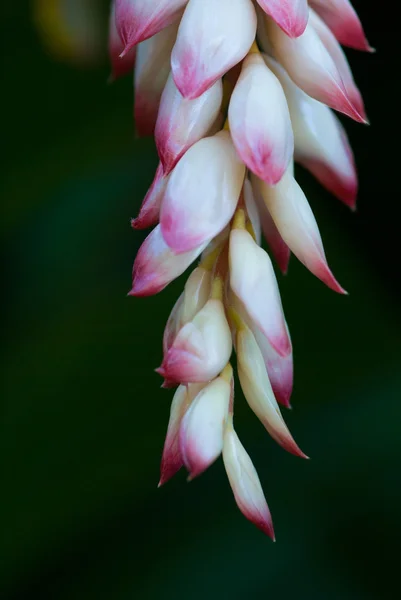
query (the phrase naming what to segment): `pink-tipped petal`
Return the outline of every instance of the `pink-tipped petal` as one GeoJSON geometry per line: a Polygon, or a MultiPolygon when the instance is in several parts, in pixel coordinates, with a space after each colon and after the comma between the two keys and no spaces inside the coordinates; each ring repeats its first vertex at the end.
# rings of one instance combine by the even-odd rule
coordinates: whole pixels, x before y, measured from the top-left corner
{"type": "Polygon", "coordinates": [[[169,173],[175,166],[179,160],[192,145],[208,134],[219,113],[223,93],[221,80],[217,81],[212,87],[195,100],[188,100],[182,97],[175,84],[171,73],[162,94],[155,132],[155,140],[159,156],[165,173],[169,173]]]}
{"type": "Polygon", "coordinates": [[[291,345],[285,324],[284,315],[277,283],[272,264],[270,259],[266,252],[256,244],[252,237],[246,230],[238,229],[232,229],[230,236],[229,254],[230,274],[230,287],[242,303],[247,313],[266,336],[271,344],[281,356],[287,356],[291,351],[291,345]]]}
{"type": "Polygon", "coordinates": [[[348,96],[352,104],[365,122],[368,123],[363,100],[360,92],[355,82],[347,59],[339,43],[331,31],[320,17],[313,11],[310,12],[310,23],[318,34],[326,49],[334,62],[343,82],[348,96]]]}
{"type": "Polygon", "coordinates": [[[237,332],[236,343],[237,360],[240,383],[246,399],[250,407],[263,424],[273,439],[287,451],[302,458],[307,458],[294,441],[282,417],[268,376],[263,356],[254,336],[249,328],[244,323],[237,332]]]}
{"type": "Polygon", "coordinates": [[[371,52],[373,51],[365,35],[363,28],[355,10],[349,0],[310,0],[310,5],[326,23],[340,43],[345,46],[359,50],[371,52]]]}
{"type": "Polygon", "coordinates": [[[200,245],[209,241],[226,227],[233,215],[240,195],[245,173],[245,166],[240,160],[232,143],[230,135],[227,131],[223,131],[210,138],[204,138],[191,147],[179,162],[171,174],[161,208],[160,221],[163,235],[166,242],[175,252],[187,252],[200,245]]]}
{"type": "Polygon", "coordinates": [[[134,102],[134,116],[137,134],[141,136],[148,136],[153,135],[155,129],[161,96],[169,74],[170,68],[169,58],[175,39],[177,31],[177,25],[173,24],[151,38],[138,45],[134,78],[135,97],[134,102]]]}
{"type": "Polygon", "coordinates": [[[252,179],[254,187],[259,186],[259,190],[266,205],[282,237],[290,249],[309,270],[329,287],[339,293],[346,293],[336,280],[328,267],[318,226],[308,202],[302,190],[289,169],[277,186],[273,187],[260,180],[252,179]]]}
{"type": "MultiPolygon", "coordinates": [[[[290,402],[293,386],[293,354],[292,350],[287,356],[283,357],[279,355],[269,342],[267,338],[262,332],[254,321],[248,315],[238,298],[231,292],[229,295],[229,304],[240,318],[249,328],[253,334],[262,354],[267,372],[276,400],[281,404],[287,408],[291,407],[290,402]]],[[[290,336],[287,324],[286,325],[288,336],[290,336]]]]}
{"type": "Polygon", "coordinates": [[[273,185],[280,180],[288,166],[294,152],[294,141],[289,112],[284,92],[280,83],[276,77],[268,67],[261,56],[257,54],[249,54],[244,61],[241,73],[233,92],[230,101],[228,115],[231,135],[237,151],[247,167],[263,180],[273,185]]]}
{"type": "Polygon", "coordinates": [[[318,180],[325,187],[347,205],[354,209],[358,187],[358,180],[352,151],[343,127],[337,117],[329,108],[313,99],[302,91],[289,77],[283,68],[271,58],[264,56],[266,62],[280,80],[286,95],[291,117],[295,141],[295,160],[309,170],[318,180]]]}
{"type": "Polygon", "coordinates": [[[258,3],[267,15],[268,14],[283,31],[287,35],[292,38],[295,38],[301,35],[304,31],[308,21],[308,0],[257,0],[258,3]]]}
{"type": "Polygon", "coordinates": [[[252,2],[248,0],[189,0],[188,4],[180,25],[176,43],[172,53],[171,64],[174,80],[178,89],[185,98],[193,99],[199,96],[215,83],[223,75],[245,57],[255,38],[256,30],[256,15],[252,2]]]}
{"type": "Polygon", "coordinates": [[[223,449],[223,459],[228,478],[238,507],[245,517],[254,524],[274,541],[275,538],[271,516],[268,506],[265,499],[258,475],[252,462],[249,456],[245,450],[233,428],[232,423],[229,423],[225,431],[223,449]]]}
{"type": "Polygon", "coordinates": [[[190,322],[186,323],[179,331],[163,362],[164,377],[183,383],[192,382],[199,383],[209,381],[218,375],[228,362],[231,354],[232,346],[231,332],[226,319],[223,303],[219,300],[212,297],[190,322]]]}
{"type": "Polygon", "coordinates": [[[260,193],[258,186],[254,186],[253,190],[255,201],[259,212],[261,227],[265,239],[272,253],[274,258],[283,274],[287,274],[291,251],[284,241],[280,234],[260,193]]]}
{"type": "Polygon", "coordinates": [[[144,229],[153,226],[158,222],[161,204],[167,184],[168,178],[163,175],[163,167],[159,162],[154,179],[143,201],[138,215],[136,218],[131,220],[131,226],[135,229],[144,229]]]}
{"type": "Polygon", "coordinates": [[[109,57],[112,71],[111,72],[110,81],[113,81],[133,71],[135,63],[136,51],[134,47],[121,58],[120,56],[123,51],[124,47],[123,43],[118,33],[115,20],[115,0],[113,0],[111,5],[109,23],[109,40],[108,44],[109,48],[109,57]]]}
{"type": "Polygon", "coordinates": [[[309,21],[304,33],[296,39],[291,39],[282,32],[270,19],[267,24],[267,29],[276,59],[280,62],[294,82],[308,95],[338,111],[343,113],[359,122],[365,122],[364,118],[353,103],[345,86],[335,62],[312,25],[309,21]]]}
{"type": "Polygon", "coordinates": [[[161,233],[160,225],[157,225],[152,231],[145,240],[139,250],[134,263],[133,270],[133,285],[131,290],[128,295],[135,296],[148,296],[158,293],[172,281],[184,272],[187,268],[202,252],[207,244],[203,244],[189,252],[178,254],[174,254],[166,244],[161,233]]]}
{"type": "Polygon", "coordinates": [[[116,0],[115,17],[117,30],[123,43],[123,50],[122,55],[125,55],[133,47],[139,43],[153,36],[178,19],[188,0],[116,0]]]}
{"type": "Polygon", "coordinates": [[[179,435],[179,443],[182,459],[192,479],[202,473],[218,458],[222,451],[224,431],[228,414],[231,391],[231,385],[220,376],[201,390],[194,400],[181,423],[179,435]]]}
{"type": "Polygon", "coordinates": [[[182,420],[191,403],[203,386],[197,385],[184,386],[180,385],[176,391],[171,406],[169,422],[161,462],[161,474],[158,486],[160,487],[175,475],[183,465],[183,461],[180,449],[179,438],[179,431],[182,420]]]}
{"type": "Polygon", "coordinates": [[[287,408],[291,408],[290,401],[293,388],[293,353],[292,351],[285,357],[280,356],[271,345],[266,337],[256,327],[251,329],[262,354],[265,364],[267,372],[276,400],[282,405],[287,408]]]}

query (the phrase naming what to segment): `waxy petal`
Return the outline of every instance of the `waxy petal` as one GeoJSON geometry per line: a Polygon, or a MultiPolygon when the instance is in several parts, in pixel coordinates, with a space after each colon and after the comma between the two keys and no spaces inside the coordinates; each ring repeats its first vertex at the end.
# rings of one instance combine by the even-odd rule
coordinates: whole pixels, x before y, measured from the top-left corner
{"type": "Polygon", "coordinates": [[[291,408],[290,401],[293,388],[293,354],[292,350],[287,356],[283,357],[279,355],[271,345],[268,340],[257,327],[250,327],[261,352],[274,395],[278,402],[287,408],[291,408]]]}
{"type": "Polygon", "coordinates": [[[351,102],[366,123],[367,119],[362,96],[355,82],[347,59],[339,43],[332,32],[317,14],[313,10],[310,13],[310,23],[318,34],[326,49],[334,62],[344,84],[348,96],[351,102]]]}
{"type": "Polygon", "coordinates": [[[250,407],[263,424],[273,439],[287,451],[295,455],[306,458],[293,439],[281,415],[267,372],[263,356],[254,336],[249,328],[244,323],[237,332],[236,345],[238,372],[243,392],[250,407]]]}
{"type": "Polygon", "coordinates": [[[294,141],[289,112],[284,92],[280,83],[259,54],[250,54],[245,58],[240,76],[236,84],[230,100],[228,115],[231,136],[238,153],[248,168],[265,181],[273,185],[280,180],[288,166],[294,151],[294,141]]]}
{"type": "Polygon", "coordinates": [[[168,177],[163,176],[163,167],[159,162],[154,179],[142,203],[138,216],[134,219],[131,220],[131,226],[135,229],[144,229],[152,226],[158,223],[161,204],[164,195],[168,180],[168,177]]]}
{"type": "Polygon", "coordinates": [[[245,57],[255,38],[257,22],[255,10],[250,0],[189,0],[180,25],[176,43],[173,50],[171,60],[172,71],[177,88],[185,98],[194,98],[198,97],[234,66],[245,57]]]}
{"type": "Polygon", "coordinates": [[[158,225],[152,231],[145,240],[139,250],[134,263],[133,270],[133,288],[128,294],[134,296],[148,296],[158,293],[172,281],[184,272],[187,268],[202,252],[207,244],[202,244],[188,253],[175,254],[166,244],[162,235],[160,225],[158,225]]]}
{"type": "Polygon", "coordinates": [[[133,71],[135,63],[136,49],[133,48],[122,57],[120,56],[124,49],[124,45],[118,33],[115,20],[115,0],[113,0],[111,5],[109,23],[109,56],[112,70],[110,80],[113,81],[133,71]]]}
{"type": "Polygon", "coordinates": [[[137,49],[136,66],[134,76],[135,99],[134,102],[134,117],[136,125],[137,135],[142,136],[153,135],[157,118],[161,96],[169,74],[170,68],[169,58],[175,40],[177,29],[177,25],[173,24],[156,35],[138,45],[137,49]]]}
{"type": "Polygon", "coordinates": [[[158,153],[164,169],[165,174],[170,172],[185,153],[192,145],[208,134],[219,113],[223,95],[223,89],[221,80],[217,81],[213,86],[196,99],[188,100],[182,97],[175,84],[172,75],[170,74],[162,95],[155,131],[155,140],[158,153]]]}
{"type": "Polygon", "coordinates": [[[273,47],[275,57],[286,70],[293,81],[310,96],[345,114],[359,122],[365,122],[363,117],[354,106],[339,72],[333,59],[310,22],[301,36],[295,39],[291,39],[282,32],[270,19],[267,26],[270,41],[273,47]]]}
{"type": "Polygon", "coordinates": [[[310,97],[294,84],[285,71],[276,61],[265,56],[265,60],[280,80],[286,95],[291,117],[295,141],[295,160],[310,171],[317,178],[320,183],[347,205],[354,209],[358,186],[358,180],[352,151],[345,132],[339,120],[329,108],[310,97]]]}
{"type": "Polygon", "coordinates": [[[223,459],[228,478],[238,507],[245,517],[253,523],[262,531],[274,540],[274,534],[273,525],[270,512],[265,499],[258,475],[250,458],[240,441],[230,422],[225,431],[223,449],[223,459]]]}
{"type": "Polygon", "coordinates": [[[189,251],[203,243],[206,243],[223,230],[233,216],[241,191],[245,174],[245,166],[239,158],[232,143],[230,135],[227,131],[222,131],[214,136],[202,139],[189,149],[177,165],[171,174],[161,208],[160,221],[163,235],[168,245],[176,252],[184,252],[189,251]]]}
{"type": "Polygon", "coordinates": [[[180,452],[191,479],[199,475],[209,467],[218,457],[222,453],[224,431],[228,415],[231,390],[231,385],[221,377],[218,377],[201,390],[192,403],[181,423],[179,435],[180,452]]]}
{"type": "Polygon", "coordinates": [[[253,186],[253,192],[254,198],[257,206],[260,218],[261,228],[266,241],[282,273],[286,274],[288,270],[288,266],[291,252],[288,246],[284,241],[274,222],[266,205],[262,197],[258,186],[253,186]]]}
{"type": "Polygon", "coordinates": [[[179,431],[182,420],[188,408],[195,397],[201,390],[203,385],[197,384],[186,386],[180,385],[176,391],[171,406],[169,422],[161,462],[161,474],[159,483],[159,487],[164,484],[177,473],[184,463],[181,454],[179,440],[179,431]]]}
{"type": "Polygon", "coordinates": [[[124,46],[123,55],[127,53],[133,46],[153,36],[178,19],[188,0],[116,0],[115,19],[116,17],[116,27],[124,46]]]}
{"type": "Polygon", "coordinates": [[[291,350],[291,345],[285,324],[284,316],[278,287],[271,260],[265,251],[256,244],[252,237],[247,231],[239,229],[232,229],[230,236],[229,254],[230,274],[230,284],[233,291],[245,307],[246,312],[266,336],[271,344],[281,356],[287,356],[291,350]]]}
{"type": "Polygon", "coordinates": [[[254,187],[258,186],[264,201],[282,237],[291,250],[306,267],[329,287],[339,293],[346,293],[336,280],[328,267],[319,230],[311,209],[302,190],[289,170],[275,187],[269,186],[264,182],[253,177],[252,181],[254,187]]]}
{"type": "Polygon", "coordinates": [[[331,30],[339,42],[343,45],[359,50],[371,52],[372,48],[367,40],[360,21],[354,8],[349,0],[309,0],[311,6],[325,22],[331,30]]]}
{"type": "MultiPolygon", "coordinates": [[[[228,299],[229,305],[239,317],[249,328],[253,334],[261,352],[267,372],[276,400],[286,408],[290,408],[290,399],[293,387],[293,358],[292,347],[290,352],[287,356],[283,357],[279,355],[269,342],[267,338],[261,331],[258,326],[250,317],[247,313],[244,307],[235,294],[231,292],[228,299]]],[[[287,332],[289,337],[290,336],[287,324],[286,325],[287,332]]],[[[235,332],[235,324],[233,328],[235,332]]]]}
{"type": "Polygon", "coordinates": [[[294,38],[300,36],[305,30],[308,20],[308,0],[256,0],[261,7],[289,37],[294,38]]]}
{"type": "Polygon", "coordinates": [[[223,303],[219,300],[212,297],[196,315],[193,320],[183,326],[178,333],[163,362],[161,369],[164,376],[171,380],[183,383],[194,382],[198,383],[210,381],[220,373],[228,362],[231,354],[232,346],[231,332],[226,319],[223,303]]]}

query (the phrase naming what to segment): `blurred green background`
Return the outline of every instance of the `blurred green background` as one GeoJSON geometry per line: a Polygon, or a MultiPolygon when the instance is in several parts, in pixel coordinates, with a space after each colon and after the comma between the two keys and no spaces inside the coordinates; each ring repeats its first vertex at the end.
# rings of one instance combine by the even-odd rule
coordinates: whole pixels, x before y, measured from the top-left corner
{"type": "Polygon", "coordinates": [[[4,599],[95,600],[229,598],[234,599],[278,598],[363,600],[398,598],[401,527],[401,411],[399,253],[399,122],[398,113],[399,57],[396,22],[377,12],[376,3],[355,2],[378,54],[371,56],[348,52],[373,125],[369,128],[346,121],[361,177],[358,213],[351,214],[301,171],[298,175],[318,219],[331,267],[351,296],[344,298],[329,291],[292,258],[288,277],[279,281],[295,348],[294,411],[284,414],[295,438],[312,460],[303,462],[279,449],[237,394],[236,427],[259,472],[274,519],[277,541],[274,545],[242,517],[235,505],[220,461],[199,479],[186,485],[184,472],[158,491],[159,461],[173,392],[160,389],[160,378],[152,371],[161,361],[161,338],[165,320],[183,285],[182,278],[153,299],[127,299],[132,261],[145,233],[131,232],[129,220],[135,216],[158,162],[152,140],[135,140],[132,119],[132,83],[130,77],[107,87],[108,66],[105,54],[93,68],[68,65],[47,53],[32,22],[32,5],[27,2],[1,3],[0,13],[2,54],[2,177],[3,316],[0,436],[1,483],[0,504],[0,597],[4,599]]]}

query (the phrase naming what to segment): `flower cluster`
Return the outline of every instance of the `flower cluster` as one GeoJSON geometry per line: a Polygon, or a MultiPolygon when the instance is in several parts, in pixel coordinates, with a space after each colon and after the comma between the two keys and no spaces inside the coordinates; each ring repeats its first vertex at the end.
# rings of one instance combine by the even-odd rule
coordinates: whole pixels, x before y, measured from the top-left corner
{"type": "Polygon", "coordinates": [[[114,78],[134,69],[136,127],[139,135],[154,135],[160,162],[152,184],[131,227],[138,229],[154,226],[138,252],[133,269],[132,297],[156,294],[199,259],[168,319],[163,339],[163,361],[158,371],[164,380],[163,387],[176,387],[161,464],[161,485],[185,465],[191,479],[206,470],[221,453],[237,505],[246,517],[274,538],[271,518],[256,470],[233,428],[234,384],[230,359],[234,346],[240,383],[248,404],[276,442],[292,454],[305,458],[286,427],[278,403],[288,408],[293,384],[292,345],[270,256],[261,246],[262,234],[281,271],[286,272],[291,252],[315,275],[336,292],[345,293],[328,267],[318,227],[306,197],[294,177],[294,160],[310,171],[326,188],[352,209],[355,205],[357,178],[352,153],[344,130],[332,108],[359,122],[366,122],[363,102],[340,44],[362,50],[371,51],[356,13],[347,0],[115,0],[111,10],[110,47],[114,78]]]}

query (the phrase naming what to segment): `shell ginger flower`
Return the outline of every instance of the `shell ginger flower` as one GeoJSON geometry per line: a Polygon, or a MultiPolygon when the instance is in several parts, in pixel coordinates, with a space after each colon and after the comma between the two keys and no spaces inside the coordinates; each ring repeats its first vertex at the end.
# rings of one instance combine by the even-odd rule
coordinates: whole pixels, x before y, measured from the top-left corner
{"type": "Polygon", "coordinates": [[[234,379],[230,359],[233,348],[237,354],[238,376],[246,401],[274,440],[294,456],[307,458],[289,432],[279,406],[289,407],[293,381],[292,344],[272,260],[286,273],[291,252],[321,281],[340,295],[346,293],[329,268],[319,229],[307,199],[294,176],[294,161],[300,164],[344,204],[354,209],[358,184],[352,151],[335,110],[362,124],[367,122],[363,102],[340,44],[364,51],[371,50],[350,0],[115,0],[111,6],[110,51],[114,77],[134,68],[136,128],[139,135],[154,135],[160,161],[152,184],[132,225],[136,229],[154,227],[140,248],[134,264],[131,296],[155,295],[197,261],[168,320],[163,338],[163,359],[158,371],[164,380],[163,387],[176,387],[162,458],[160,485],[172,477],[184,465],[191,479],[199,475],[222,454],[229,482],[241,513],[274,539],[272,520],[256,471],[234,428],[234,379]],[[260,246],[264,236],[270,253],[260,246]]]}

